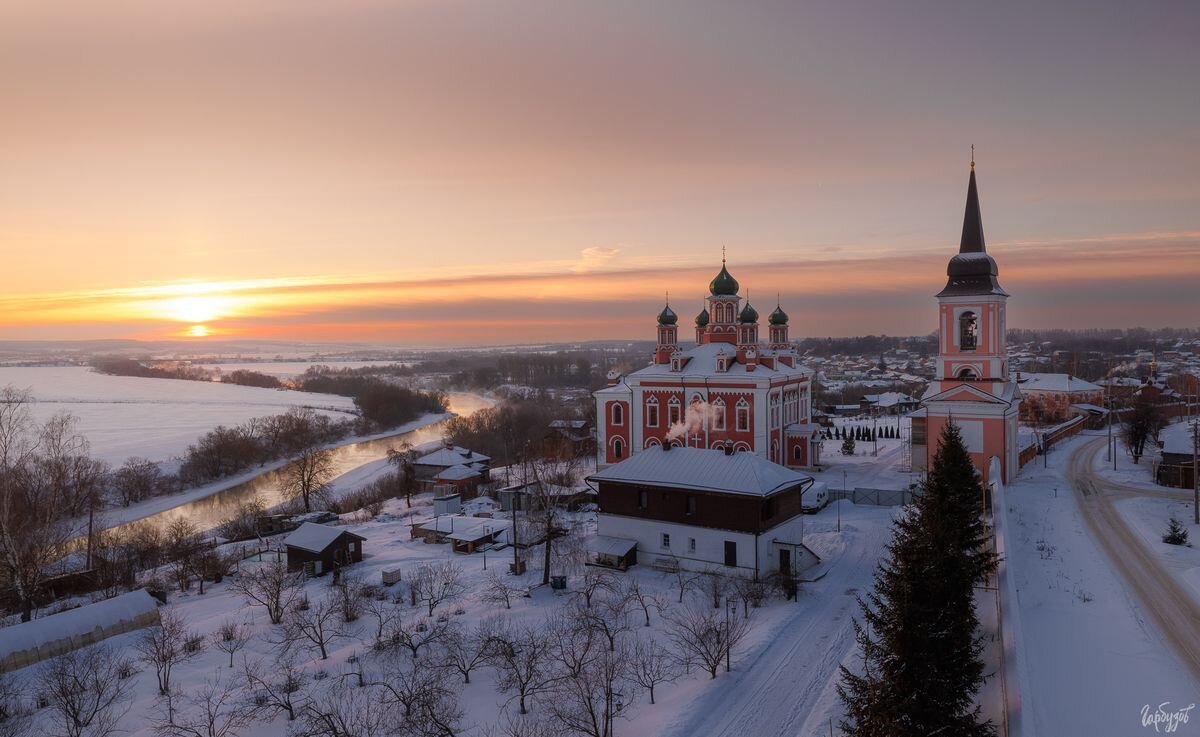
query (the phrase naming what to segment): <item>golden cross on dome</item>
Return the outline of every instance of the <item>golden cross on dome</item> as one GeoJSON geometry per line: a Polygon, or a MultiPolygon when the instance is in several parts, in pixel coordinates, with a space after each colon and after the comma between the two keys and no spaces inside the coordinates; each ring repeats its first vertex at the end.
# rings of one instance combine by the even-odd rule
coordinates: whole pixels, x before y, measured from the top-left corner
{"type": "Polygon", "coordinates": [[[971,169],[974,169],[975,165],[974,149],[974,145],[971,143],[971,158],[970,165],[971,169]]]}

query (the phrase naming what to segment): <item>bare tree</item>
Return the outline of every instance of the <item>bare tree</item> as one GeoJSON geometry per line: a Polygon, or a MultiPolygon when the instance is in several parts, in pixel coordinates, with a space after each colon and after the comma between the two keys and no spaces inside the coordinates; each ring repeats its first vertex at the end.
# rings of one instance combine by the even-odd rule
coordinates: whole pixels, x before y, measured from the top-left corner
{"type": "Polygon", "coordinates": [[[736,611],[722,613],[702,606],[690,605],[673,611],[665,616],[670,625],[668,635],[683,662],[699,664],[715,679],[722,661],[730,659],[732,650],[748,631],[748,620],[738,615],[736,611]]]}
{"type": "Polygon", "coordinates": [[[444,602],[452,601],[465,593],[466,587],[462,579],[460,566],[452,562],[424,563],[417,568],[410,581],[410,586],[417,600],[426,603],[429,617],[433,615],[435,608],[444,602]]]}
{"type": "Polygon", "coordinates": [[[388,463],[396,467],[396,478],[398,486],[398,496],[403,495],[406,501],[406,508],[412,508],[412,496],[417,487],[417,483],[414,463],[417,458],[411,444],[406,442],[401,444],[400,448],[389,448],[387,452],[388,463]]]}
{"type": "Polygon", "coordinates": [[[323,498],[328,490],[328,484],[335,474],[334,454],[330,449],[311,446],[301,452],[297,459],[283,468],[279,487],[283,496],[290,499],[301,498],[305,512],[312,511],[312,500],[323,498]]]}
{"type": "Polygon", "coordinates": [[[546,709],[568,734],[586,735],[590,737],[612,737],[614,724],[624,706],[624,694],[629,659],[627,648],[623,645],[613,650],[600,650],[574,673],[557,680],[553,687],[553,697],[546,700],[546,709]]]}
{"type": "Polygon", "coordinates": [[[503,604],[506,609],[511,609],[512,598],[519,595],[521,590],[518,586],[510,584],[505,580],[504,575],[493,570],[488,572],[484,585],[481,600],[485,603],[496,605],[503,604]]]}
{"type": "Polygon", "coordinates": [[[462,675],[464,684],[470,684],[470,673],[490,660],[493,644],[492,639],[494,624],[485,620],[472,631],[466,632],[457,627],[451,627],[446,634],[444,641],[445,649],[443,660],[445,665],[462,675]]]}
{"type": "Polygon", "coordinates": [[[143,458],[130,458],[112,474],[112,486],[118,500],[123,506],[142,501],[156,494],[162,487],[162,473],[157,464],[143,458]]]}
{"type": "Polygon", "coordinates": [[[633,647],[629,662],[629,676],[632,681],[648,691],[650,704],[655,704],[655,689],[659,684],[671,682],[680,677],[675,655],[650,638],[638,638],[633,647]]]}
{"type": "Polygon", "coordinates": [[[376,626],[375,631],[375,638],[377,642],[383,641],[386,632],[390,630],[392,626],[401,615],[401,611],[394,601],[388,596],[377,596],[364,599],[362,605],[366,612],[374,618],[376,626]]]}
{"type": "Polygon", "coordinates": [[[254,712],[253,706],[244,702],[241,691],[235,683],[228,681],[222,682],[218,676],[207,682],[195,693],[185,698],[180,709],[168,712],[155,723],[155,734],[167,737],[237,737],[252,723],[254,712]]]}
{"type": "MultiPolygon", "coordinates": [[[[165,552],[180,592],[184,592],[190,589],[192,576],[199,572],[198,558],[202,553],[202,544],[197,526],[187,517],[181,515],[174,518],[169,524],[165,533],[165,552]]],[[[203,576],[198,576],[200,580],[200,593],[203,593],[203,576]]]]}
{"type": "Polygon", "coordinates": [[[299,711],[299,724],[290,731],[291,737],[389,737],[396,734],[395,726],[400,720],[394,705],[384,702],[379,696],[377,689],[328,689],[304,704],[299,711]]]}
{"type": "Polygon", "coordinates": [[[743,617],[749,617],[751,607],[759,609],[767,598],[770,589],[767,583],[761,580],[757,580],[748,575],[738,575],[731,577],[732,588],[743,605],[743,617]]]}
{"type": "Polygon", "coordinates": [[[191,635],[184,618],[178,611],[166,608],[160,612],[160,625],[144,631],[137,641],[135,646],[144,660],[155,668],[159,694],[168,698],[168,709],[171,695],[171,677],[174,667],[193,658],[200,653],[200,649],[190,646],[191,635]]]}
{"type": "Polygon", "coordinates": [[[357,620],[363,612],[369,588],[358,575],[343,575],[332,587],[332,594],[336,599],[343,622],[348,624],[357,620]]]}
{"type": "Polygon", "coordinates": [[[1150,397],[1144,394],[1140,395],[1123,421],[1123,436],[1135,464],[1139,462],[1144,450],[1147,440],[1157,437],[1166,422],[1162,409],[1156,405],[1150,397]]]}
{"type": "Polygon", "coordinates": [[[243,675],[252,693],[255,715],[272,719],[281,714],[286,714],[288,721],[294,721],[298,709],[305,702],[304,691],[307,680],[304,673],[290,657],[277,661],[269,667],[260,662],[252,664],[248,662],[243,663],[243,675]]]}
{"type": "Polygon", "coordinates": [[[6,674],[0,674],[0,737],[23,737],[28,734],[32,721],[32,709],[24,695],[26,690],[16,683],[13,677],[6,674]]]}
{"type": "Polygon", "coordinates": [[[413,617],[408,619],[399,618],[393,623],[386,641],[391,644],[401,647],[409,651],[413,659],[418,658],[422,648],[436,644],[443,643],[446,639],[450,630],[449,622],[440,621],[430,618],[413,617]]]}
{"type": "Polygon", "coordinates": [[[541,628],[529,626],[518,629],[501,628],[493,635],[492,664],[498,674],[498,686],[501,691],[509,693],[518,701],[520,714],[528,714],[528,702],[531,697],[549,690],[555,681],[551,660],[552,645],[541,628]]]}
{"type": "Polygon", "coordinates": [[[242,572],[237,581],[232,584],[231,588],[242,595],[249,603],[261,605],[266,609],[272,624],[278,624],[282,622],[285,612],[292,604],[300,593],[302,581],[299,574],[291,573],[281,561],[273,561],[261,566],[242,572]]]}
{"type": "Polygon", "coordinates": [[[633,602],[621,592],[617,591],[597,596],[593,606],[589,607],[574,606],[571,611],[572,618],[579,624],[596,632],[604,638],[610,651],[615,650],[617,638],[630,629],[629,617],[633,602]]]}
{"type": "Polygon", "coordinates": [[[282,638],[280,642],[285,652],[298,645],[303,645],[318,653],[322,661],[328,659],[328,648],[331,643],[346,636],[340,608],[336,596],[332,594],[324,597],[306,607],[293,607],[284,615],[282,638]]]}
{"type": "Polygon", "coordinates": [[[702,572],[699,578],[700,587],[707,595],[713,603],[713,609],[720,608],[722,599],[730,588],[730,579],[719,569],[709,567],[702,572]]]}
{"type": "Polygon", "coordinates": [[[631,575],[622,589],[622,595],[634,604],[644,613],[644,627],[651,627],[651,618],[650,613],[651,609],[661,612],[665,607],[664,603],[659,596],[643,589],[637,577],[631,575]]]}
{"type": "Polygon", "coordinates": [[[593,597],[600,591],[612,591],[614,587],[614,580],[611,573],[602,570],[590,569],[583,575],[581,587],[577,593],[583,596],[586,607],[591,608],[593,597]]]}
{"type": "Polygon", "coordinates": [[[132,666],[106,647],[101,646],[79,650],[54,658],[43,669],[38,680],[39,691],[48,699],[52,714],[52,721],[64,737],[107,737],[118,731],[118,723],[129,709],[132,680],[127,678],[132,666]]]}
{"type": "Polygon", "coordinates": [[[65,519],[76,495],[68,487],[67,475],[56,470],[59,465],[51,454],[39,454],[50,441],[62,446],[59,440],[47,441],[55,432],[41,432],[33,422],[28,407],[31,399],[28,393],[6,387],[0,390],[0,580],[19,610],[22,622],[31,620],[35,603],[53,563],[63,556],[69,541],[79,532],[65,519]]]}
{"type": "Polygon", "coordinates": [[[250,638],[250,634],[247,627],[232,620],[227,619],[222,624],[220,628],[211,635],[213,646],[217,649],[229,655],[229,667],[234,668],[234,655],[246,646],[250,638]]]}
{"type": "Polygon", "coordinates": [[[409,734],[433,737],[454,737],[462,713],[458,706],[458,694],[453,685],[453,680],[447,670],[430,661],[404,658],[388,658],[380,676],[368,684],[379,689],[384,702],[396,705],[403,719],[397,730],[401,734],[409,734]]]}
{"type": "Polygon", "coordinates": [[[555,539],[565,534],[562,523],[562,496],[560,490],[574,482],[579,459],[573,458],[540,459],[523,463],[523,473],[530,482],[526,487],[526,519],[535,525],[537,535],[543,540],[544,550],[542,585],[548,585],[550,581],[554,543],[555,539]]]}
{"type": "Polygon", "coordinates": [[[678,603],[683,603],[685,594],[688,589],[696,583],[698,576],[693,572],[685,568],[676,559],[668,571],[668,574],[674,579],[675,585],[678,590],[678,603]]]}

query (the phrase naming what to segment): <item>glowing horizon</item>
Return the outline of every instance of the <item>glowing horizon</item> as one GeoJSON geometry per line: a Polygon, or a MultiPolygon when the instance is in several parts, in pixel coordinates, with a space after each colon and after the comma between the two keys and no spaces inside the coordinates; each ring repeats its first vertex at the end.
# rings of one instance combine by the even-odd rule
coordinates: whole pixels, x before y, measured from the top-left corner
{"type": "Polygon", "coordinates": [[[6,90],[6,114],[0,117],[0,339],[236,337],[454,344],[646,337],[666,291],[687,325],[726,245],[734,272],[761,306],[781,293],[796,335],[909,334],[932,330],[933,302],[960,230],[970,144],[976,143],[984,226],[1017,327],[1195,326],[1200,319],[1196,282],[1200,259],[1200,99],[1177,93],[1200,79],[1200,9],[1022,2],[988,6],[909,7],[836,3],[750,5],[675,0],[543,6],[518,0],[487,3],[366,1],[333,7],[315,0],[251,7],[229,0],[186,6],[135,0],[60,13],[52,2],[0,6],[0,87],[6,90]]]}

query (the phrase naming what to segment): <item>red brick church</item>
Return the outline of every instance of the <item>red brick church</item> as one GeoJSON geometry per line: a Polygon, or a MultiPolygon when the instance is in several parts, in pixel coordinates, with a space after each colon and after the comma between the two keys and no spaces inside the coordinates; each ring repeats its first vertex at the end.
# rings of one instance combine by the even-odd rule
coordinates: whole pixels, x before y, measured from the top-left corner
{"type": "Polygon", "coordinates": [[[627,375],[610,374],[608,386],[596,392],[598,467],[618,463],[643,449],[666,445],[750,452],[787,467],[810,467],[819,462],[818,426],[811,422],[811,371],[801,366],[788,337],[788,316],[778,304],[767,318],[767,341],[760,341],[759,312],[738,294],[741,285],[729,272],[723,258],[721,270],[711,282],[703,309],[695,319],[695,343],[680,344],[677,315],[667,304],[657,318],[657,344],[651,364],[627,375]]]}

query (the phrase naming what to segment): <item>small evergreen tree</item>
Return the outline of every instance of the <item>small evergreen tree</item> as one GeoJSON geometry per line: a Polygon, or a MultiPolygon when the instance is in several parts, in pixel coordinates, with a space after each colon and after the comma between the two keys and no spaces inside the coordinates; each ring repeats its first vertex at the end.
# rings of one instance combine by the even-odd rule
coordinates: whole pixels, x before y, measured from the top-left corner
{"type": "Polygon", "coordinates": [[[1162,538],[1163,542],[1172,545],[1188,545],[1188,530],[1184,527],[1180,521],[1173,517],[1170,517],[1167,530],[1162,538]]]}
{"type": "Polygon", "coordinates": [[[846,456],[853,456],[855,453],[855,441],[853,437],[849,435],[846,435],[841,446],[841,453],[846,456]]]}

